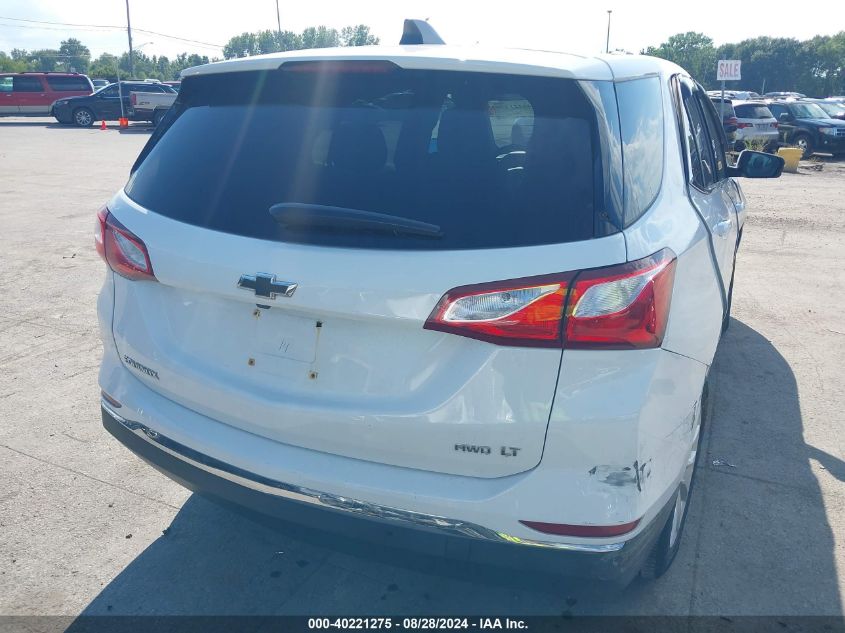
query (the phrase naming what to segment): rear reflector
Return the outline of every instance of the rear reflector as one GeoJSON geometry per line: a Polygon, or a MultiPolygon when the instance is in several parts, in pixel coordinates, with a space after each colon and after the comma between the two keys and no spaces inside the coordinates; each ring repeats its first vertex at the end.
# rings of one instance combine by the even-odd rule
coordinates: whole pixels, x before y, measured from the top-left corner
{"type": "Polygon", "coordinates": [[[147,248],[143,241],[128,230],[113,217],[106,207],[97,213],[98,223],[98,231],[95,237],[95,248],[100,255],[113,271],[128,279],[135,280],[149,280],[156,281],[147,248]]]}
{"type": "Polygon", "coordinates": [[[636,528],[640,521],[638,519],[632,522],[618,525],[605,526],[589,525],[577,525],[550,523],[520,520],[520,523],[530,528],[546,534],[550,534],[562,536],[587,537],[593,537],[595,538],[619,536],[631,532],[636,528]]]}
{"type": "Polygon", "coordinates": [[[104,391],[101,391],[101,397],[107,402],[111,405],[116,408],[122,408],[122,404],[117,400],[104,391]]]}
{"type": "Polygon", "coordinates": [[[665,249],[654,255],[617,266],[457,287],[449,291],[441,298],[424,325],[425,329],[451,333],[500,345],[555,348],[566,347],[581,349],[622,349],[653,348],[661,346],[667,323],[674,277],[675,257],[671,250],[665,249]]]}

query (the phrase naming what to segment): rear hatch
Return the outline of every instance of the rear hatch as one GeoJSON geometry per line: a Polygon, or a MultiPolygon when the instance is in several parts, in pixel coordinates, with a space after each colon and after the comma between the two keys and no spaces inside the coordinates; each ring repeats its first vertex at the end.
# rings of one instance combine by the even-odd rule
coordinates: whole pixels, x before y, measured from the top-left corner
{"type": "Polygon", "coordinates": [[[143,152],[124,191],[109,203],[110,219],[147,248],[154,281],[115,276],[114,336],[123,362],[146,386],[202,414],[273,440],[354,458],[439,472],[489,477],[504,476],[532,468],[540,461],[561,359],[561,347],[514,341],[502,345],[424,327],[443,294],[456,287],[616,264],[625,260],[624,238],[603,219],[619,198],[618,145],[608,139],[618,132],[612,84],[540,77],[402,69],[389,62],[300,62],[272,71],[227,73],[186,79],[170,121],[158,129],[143,152]]]}

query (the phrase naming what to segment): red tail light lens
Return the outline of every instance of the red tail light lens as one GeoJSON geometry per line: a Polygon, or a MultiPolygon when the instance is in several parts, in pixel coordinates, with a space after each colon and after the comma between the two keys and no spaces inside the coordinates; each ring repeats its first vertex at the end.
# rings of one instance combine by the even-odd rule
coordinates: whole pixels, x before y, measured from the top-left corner
{"type": "Polygon", "coordinates": [[[423,328],[451,333],[502,345],[545,347],[561,347],[561,323],[565,302],[574,273],[564,273],[458,287],[447,292],[437,304],[423,328]]]}
{"type": "Polygon", "coordinates": [[[143,241],[128,230],[113,217],[107,209],[103,208],[97,213],[98,223],[98,232],[95,236],[95,247],[97,251],[113,271],[128,279],[135,280],[149,280],[156,281],[147,248],[143,241]]]}
{"type": "Polygon", "coordinates": [[[667,248],[656,254],[643,259],[612,267],[584,271],[579,274],[572,289],[569,302],[570,308],[566,323],[565,347],[579,349],[637,349],[661,347],[668,319],[676,261],[674,253],[667,248]]]}
{"type": "Polygon", "coordinates": [[[636,349],[660,347],[667,324],[674,276],[675,256],[668,248],[654,255],[618,266],[458,287],[447,292],[438,302],[425,324],[425,329],[451,333],[501,345],[533,347],[566,347],[580,349],[636,349]]]}
{"type": "Polygon", "coordinates": [[[137,104],[137,96],[135,93],[131,93],[130,96],[130,102],[132,106],[138,105],[137,104]]]}

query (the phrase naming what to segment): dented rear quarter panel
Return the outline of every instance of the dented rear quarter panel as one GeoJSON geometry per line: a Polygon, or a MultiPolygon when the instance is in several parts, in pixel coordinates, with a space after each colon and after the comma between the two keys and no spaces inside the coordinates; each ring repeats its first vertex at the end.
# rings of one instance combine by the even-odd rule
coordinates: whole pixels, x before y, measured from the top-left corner
{"type": "Polygon", "coordinates": [[[549,522],[596,524],[602,516],[605,524],[623,523],[642,518],[642,525],[648,523],[674,492],[689,453],[695,409],[699,405],[707,367],[700,362],[663,349],[647,350],[595,351],[565,350],[544,451],[542,470],[548,477],[552,472],[559,483],[551,488],[549,522]]]}

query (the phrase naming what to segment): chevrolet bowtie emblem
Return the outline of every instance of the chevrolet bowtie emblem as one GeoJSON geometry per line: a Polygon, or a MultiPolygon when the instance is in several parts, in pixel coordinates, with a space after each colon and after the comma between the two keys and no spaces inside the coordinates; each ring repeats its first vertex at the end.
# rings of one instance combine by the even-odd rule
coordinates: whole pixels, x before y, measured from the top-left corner
{"type": "Polygon", "coordinates": [[[296,283],[280,281],[276,281],[276,276],[264,273],[258,273],[255,275],[242,275],[237,283],[238,287],[243,289],[252,290],[256,296],[273,300],[278,296],[291,297],[294,293],[297,287],[296,283]]]}

